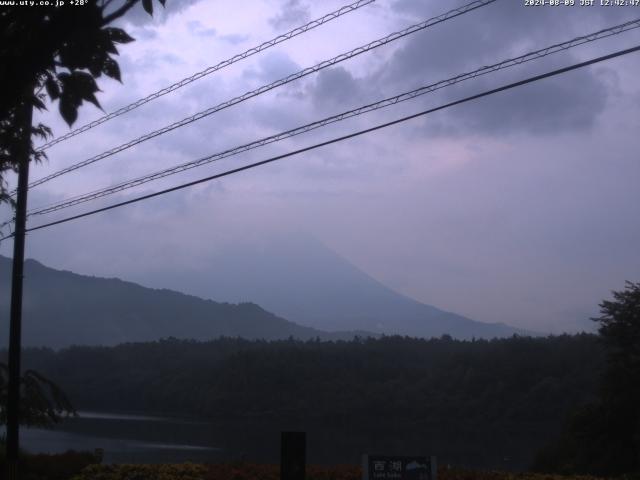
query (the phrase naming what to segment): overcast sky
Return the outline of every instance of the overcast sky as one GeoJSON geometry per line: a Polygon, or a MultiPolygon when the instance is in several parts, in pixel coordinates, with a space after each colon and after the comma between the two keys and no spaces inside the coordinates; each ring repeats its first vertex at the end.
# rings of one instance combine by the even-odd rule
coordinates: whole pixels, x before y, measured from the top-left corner
{"type": "MultiPolygon", "coordinates": [[[[598,311],[598,303],[629,280],[640,281],[640,157],[640,53],[634,54],[447,110],[259,168],[131,206],[29,234],[26,254],[51,266],[100,276],[139,277],[159,262],[180,269],[203,265],[213,253],[237,241],[299,231],[309,234],[385,285],[423,302],[479,320],[553,332],[575,329],[598,311]]],[[[289,128],[609,26],[640,17],[640,7],[526,7],[523,0],[501,0],[248,101],[31,190],[29,206],[36,207],[257,139],[289,128]]],[[[167,0],[168,9],[152,18],[137,10],[122,24],[137,41],[119,48],[123,84],[103,79],[99,100],[108,112],[337,8],[342,2],[293,0],[197,1],[167,0]]],[[[48,163],[32,168],[31,179],[35,179],[235,96],[462,4],[458,1],[382,0],[234,65],[50,149],[48,163]]],[[[640,44],[640,29],[432,93],[416,100],[159,181],[104,200],[29,221],[30,226],[204,176],[315,143],[571,63],[640,44]]],[[[42,118],[58,136],[68,131],[54,106],[42,118]]],[[[82,108],[76,127],[101,116],[101,112],[90,104],[82,108]]],[[[11,242],[3,242],[0,253],[10,255],[11,242]]]]}

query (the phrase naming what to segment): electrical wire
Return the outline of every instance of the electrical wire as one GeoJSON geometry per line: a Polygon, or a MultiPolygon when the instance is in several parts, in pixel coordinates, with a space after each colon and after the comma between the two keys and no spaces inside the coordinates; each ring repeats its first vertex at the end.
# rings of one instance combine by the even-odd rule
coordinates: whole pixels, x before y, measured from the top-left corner
{"type": "Polygon", "coordinates": [[[218,63],[151,94],[119,109],[52,140],[37,149],[42,151],[110,120],[133,110],[147,103],[226,67],[313,29],[344,15],[376,1],[377,0],[359,0],[296,28],[234,56],[218,63]]]}
{"type": "MultiPolygon", "coordinates": [[[[44,224],[26,229],[27,232],[35,231],[75,220],[152,198],[247,170],[322,147],[349,139],[398,124],[442,110],[508,90],[581,68],[635,52],[640,51],[640,45],[622,50],[606,55],[558,69],[515,82],[452,102],[362,130],[303,148],[220,173],[132,199],[44,224]]],[[[13,235],[0,238],[1,241],[13,235]]]]}
{"type": "Polygon", "coordinates": [[[67,173],[89,165],[151,139],[176,129],[182,127],[227,108],[321,70],[394,41],[490,4],[498,0],[476,0],[468,4],[399,31],[355,49],[319,63],[271,83],[200,112],[113,148],[107,151],[85,160],[77,163],[30,183],[29,188],[35,187],[67,173]]]}
{"type": "Polygon", "coordinates": [[[47,214],[132,188],[156,180],[219,160],[226,158],[323,127],[330,124],[394,105],[479,76],[515,66],[575,47],[584,44],[622,33],[640,27],[640,19],[636,19],[560,43],[556,44],[487,66],[444,80],[335,115],[236,147],[198,159],[130,180],[109,187],[79,195],[47,206],[39,207],[28,212],[28,216],[47,214]]]}

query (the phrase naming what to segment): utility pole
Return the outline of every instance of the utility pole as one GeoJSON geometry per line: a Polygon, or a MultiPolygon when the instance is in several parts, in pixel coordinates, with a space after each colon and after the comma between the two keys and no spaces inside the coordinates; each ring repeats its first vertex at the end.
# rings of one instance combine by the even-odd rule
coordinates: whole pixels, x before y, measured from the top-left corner
{"type": "Polygon", "coordinates": [[[31,132],[33,108],[31,101],[32,89],[27,89],[15,118],[16,124],[21,126],[16,130],[20,136],[15,154],[17,158],[18,168],[18,180],[15,215],[14,242],[12,277],[8,369],[9,367],[7,413],[7,430],[6,445],[8,476],[8,480],[18,480],[19,433],[21,353],[21,335],[24,257],[29,165],[31,149],[31,132]]]}

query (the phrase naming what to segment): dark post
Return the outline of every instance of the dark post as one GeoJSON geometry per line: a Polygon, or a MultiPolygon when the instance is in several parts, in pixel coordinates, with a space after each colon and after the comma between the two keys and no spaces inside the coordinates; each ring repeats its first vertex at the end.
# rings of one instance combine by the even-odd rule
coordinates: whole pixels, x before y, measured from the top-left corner
{"type": "Polygon", "coordinates": [[[306,468],[306,432],[281,432],[281,480],[305,480],[306,468]]]}
{"type": "Polygon", "coordinates": [[[26,217],[28,183],[31,142],[32,107],[30,99],[30,95],[26,95],[22,106],[15,121],[21,126],[20,131],[21,139],[20,146],[16,154],[18,162],[18,180],[15,218],[11,300],[8,367],[9,371],[7,409],[7,434],[6,445],[8,476],[9,480],[18,480],[19,430],[20,392],[20,380],[21,332],[23,276],[26,217]]]}

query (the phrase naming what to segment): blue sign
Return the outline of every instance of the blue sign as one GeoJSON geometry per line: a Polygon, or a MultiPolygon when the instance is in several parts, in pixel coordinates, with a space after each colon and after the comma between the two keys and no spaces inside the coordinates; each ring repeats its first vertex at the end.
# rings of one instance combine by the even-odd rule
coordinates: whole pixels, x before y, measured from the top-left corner
{"type": "Polygon", "coordinates": [[[418,456],[399,456],[377,455],[364,455],[363,460],[363,480],[436,480],[436,461],[435,457],[418,456]]]}

